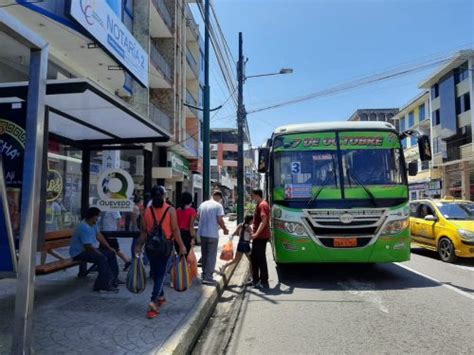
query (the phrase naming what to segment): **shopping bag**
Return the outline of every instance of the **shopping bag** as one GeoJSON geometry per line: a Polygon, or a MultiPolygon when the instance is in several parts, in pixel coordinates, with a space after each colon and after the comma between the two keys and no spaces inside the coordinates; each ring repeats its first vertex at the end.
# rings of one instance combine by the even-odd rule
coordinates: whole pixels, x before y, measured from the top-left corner
{"type": "Polygon", "coordinates": [[[190,269],[185,256],[173,256],[173,265],[171,271],[171,282],[172,286],[176,291],[181,292],[186,291],[190,287],[192,282],[190,269]]]}
{"type": "Polygon", "coordinates": [[[197,259],[193,249],[192,247],[190,251],[188,254],[187,260],[190,270],[190,274],[191,280],[192,280],[198,276],[198,272],[197,259]]]}
{"type": "Polygon", "coordinates": [[[141,257],[133,258],[131,266],[127,274],[126,282],[126,286],[129,291],[136,294],[140,293],[144,291],[146,287],[146,272],[141,257]]]}
{"type": "Polygon", "coordinates": [[[232,240],[229,240],[224,246],[220,256],[220,259],[225,261],[229,261],[233,259],[233,245],[232,240]]]}

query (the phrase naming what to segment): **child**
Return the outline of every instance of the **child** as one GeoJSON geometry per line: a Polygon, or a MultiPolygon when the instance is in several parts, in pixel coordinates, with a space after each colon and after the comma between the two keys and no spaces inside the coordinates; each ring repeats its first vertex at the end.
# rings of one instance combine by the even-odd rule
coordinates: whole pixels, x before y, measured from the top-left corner
{"type": "Polygon", "coordinates": [[[250,255],[251,249],[250,244],[252,232],[253,215],[245,215],[244,222],[238,225],[236,230],[231,237],[239,235],[239,240],[237,248],[237,251],[233,260],[226,264],[221,267],[220,271],[222,275],[227,267],[233,264],[237,264],[241,259],[244,253],[250,262],[250,255]]]}

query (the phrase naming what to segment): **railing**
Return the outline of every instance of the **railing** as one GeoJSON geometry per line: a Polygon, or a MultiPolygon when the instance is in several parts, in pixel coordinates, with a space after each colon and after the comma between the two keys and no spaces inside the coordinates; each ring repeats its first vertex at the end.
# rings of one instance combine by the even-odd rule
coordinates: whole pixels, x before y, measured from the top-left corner
{"type": "Polygon", "coordinates": [[[155,45],[151,45],[150,50],[150,55],[151,61],[155,68],[161,72],[167,81],[172,82],[172,73],[171,68],[170,66],[159,52],[155,45]]]}
{"type": "Polygon", "coordinates": [[[191,136],[187,133],[185,133],[185,135],[184,146],[191,152],[192,152],[195,157],[197,157],[198,156],[197,141],[193,136],[191,136]]]}
{"type": "MultiPolygon", "coordinates": [[[[198,103],[197,102],[189,91],[190,90],[186,90],[186,103],[194,106],[198,107],[198,103]]],[[[199,113],[197,109],[190,107],[188,108],[197,116],[195,117],[199,117],[199,113]]]]}
{"type": "Polygon", "coordinates": [[[199,39],[199,28],[189,7],[190,6],[186,6],[186,13],[187,21],[186,19],[187,26],[188,26],[195,37],[197,39],[199,39]]]}
{"type": "Polygon", "coordinates": [[[170,117],[158,108],[155,104],[151,103],[150,102],[150,107],[149,111],[151,120],[157,124],[168,132],[173,134],[172,125],[172,121],[170,117]]]}
{"type": "Polygon", "coordinates": [[[173,21],[171,16],[166,5],[165,4],[164,0],[152,0],[152,2],[154,6],[160,14],[167,27],[168,27],[171,32],[173,32],[173,21]]]}
{"type": "Polygon", "coordinates": [[[186,57],[188,65],[189,65],[196,76],[198,79],[199,77],[199,64],[189,49],[187,49],[186,52],[186,57]]]}

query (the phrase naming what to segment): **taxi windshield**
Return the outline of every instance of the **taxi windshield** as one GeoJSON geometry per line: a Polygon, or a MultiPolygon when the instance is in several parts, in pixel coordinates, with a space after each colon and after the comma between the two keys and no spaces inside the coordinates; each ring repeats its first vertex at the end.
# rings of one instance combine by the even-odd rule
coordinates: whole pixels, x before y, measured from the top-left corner
{"type": "Polygon", "coordinates": [[[451,220],[474,220],[474,203],[447,203],[443,202],[438,204],[438,207],[444,218],[451,220]]]}

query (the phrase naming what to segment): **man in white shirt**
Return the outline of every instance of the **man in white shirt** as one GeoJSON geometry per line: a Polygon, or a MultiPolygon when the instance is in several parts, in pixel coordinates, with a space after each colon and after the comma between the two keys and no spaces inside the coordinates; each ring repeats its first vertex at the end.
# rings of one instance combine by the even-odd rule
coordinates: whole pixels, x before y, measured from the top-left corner
{"type": "Polygon", "coordinates": [[[229,231],[225,225],[223,218],[225,214],[221,203],[222,199],[222,192],[215,190],[212,195],[212,198],[202,203],[198,210],[199,225],[198,232],[201,239],[202,263],[202,284],[212,285],[215,284],[215,280],[213,279],[213,275],[216,263],[217,252],[219,233],[219,225],[223,230],[225,235],[228,235],[229,231]]]}

